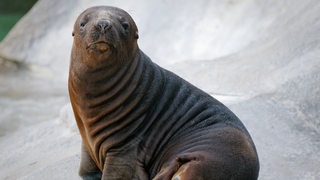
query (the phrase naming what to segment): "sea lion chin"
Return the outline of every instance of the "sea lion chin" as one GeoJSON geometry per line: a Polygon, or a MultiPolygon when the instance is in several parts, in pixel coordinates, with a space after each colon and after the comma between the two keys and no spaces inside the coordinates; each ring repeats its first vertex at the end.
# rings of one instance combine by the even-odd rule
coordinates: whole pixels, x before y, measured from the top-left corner
{"type": "Polygon", "coordinates": [[[89,43],[86,49],[88,53],[91,58],[89,59],[95,59],[95,61],[106,61],[110,59],[110,57],[115,50],[116,50],[115,46],[114,46],[110,43],[106,41],[97,41],[95,42],[89,43]]]}
{"type": "Polygon", "coordinates": [[[110,46],[113,46],[111,45],[107,42],[103,41],[99,41],[97,42],[89,43],[89,45],[87,47],[88,50],[91,51],[97,51],[101,53],[104,53],[110,50],[110,46]]]}

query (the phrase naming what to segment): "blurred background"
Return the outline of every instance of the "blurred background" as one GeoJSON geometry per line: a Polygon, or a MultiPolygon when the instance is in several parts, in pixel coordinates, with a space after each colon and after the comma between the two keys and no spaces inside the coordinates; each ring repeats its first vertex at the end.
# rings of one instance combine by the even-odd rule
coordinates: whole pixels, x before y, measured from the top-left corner
{"type": "Polygon", "coordinates": [[[35,4],[37,0],[23,0],[25,1],[17,0],[1,0],[0,3],[0,41],[1,41],[13,26],[30,8],[35,4]]]}
{"type": "Polygon", "coordinates": [[[110,5],[119,7],[131,14],[139,29],[139,47],[155,62],[161,66],[172,71],[194,84],[225,104],[244,122],[256,145],[261,163],[260,179],[317,180],[320,176],[320,15],[320,3],[316,0],[267,0],[202,0],[194,1],[178,0],[174,1],[162,0],[149,1],[145,0],[54,0],[0,0],[0,155],[0,179],[79,179],[77,173],[79,165],[80,139],[68,98],[67,83],[70,53],[72,44],[72,28],[77,16],[88,7],[96,5],[110,5]]]}

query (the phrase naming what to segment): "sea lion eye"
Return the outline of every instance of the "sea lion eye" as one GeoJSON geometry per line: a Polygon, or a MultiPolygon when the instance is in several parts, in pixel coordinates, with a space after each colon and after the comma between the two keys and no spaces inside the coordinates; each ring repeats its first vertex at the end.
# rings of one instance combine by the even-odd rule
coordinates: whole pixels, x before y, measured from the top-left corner
{"type": "Polygon", "coordinates": [[[89,20],[89,16],[88,15],[84,17],[83,17],[80,22],[80,28],[84,28],[87,23],[89,20]]]}
{"type": "Polygon", "coordinates": [[[80,32],[83,32],[85,28],[85,26],[87,22],[85,21],[81,21],[80,24],[80,32]]]}
{"type": "Polygon", "coordinates": [[[127,22],[122,22],[121,24],[124,29],[127,30],[129,27],[129,23],[127,22]]]}
{"type": "Polygon", "coordinates": [[[85,22],[81,22],[80,25],[80,27],[84,27],[86,23],[85,22]]]}
{"type": "Polygon", "coordinates": [[[89,14],[87,14],[81,18],[80,21],[80,26],[81,28],[85,27],[85,26],[89,21],[91,17],[91,15],[89,14]]]}

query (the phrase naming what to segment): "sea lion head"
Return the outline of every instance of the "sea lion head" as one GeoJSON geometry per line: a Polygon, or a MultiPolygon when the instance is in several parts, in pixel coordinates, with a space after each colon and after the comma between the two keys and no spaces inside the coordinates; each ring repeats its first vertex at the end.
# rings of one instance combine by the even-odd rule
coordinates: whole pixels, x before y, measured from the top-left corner
{"type": "Polygon", "coordinates": [[[136,25],[131,16],[123,10],[115,7],[105,6],[98,6],[89,8],[80,14],[75,23],[73,33],[74,40],[71,58],[85,63],[88,65],[97,65],[101,64],[112,65],[123,64],[131,60],[134,56],[138,48],[137,42],[138,36],[138,30],[136,25]]]}

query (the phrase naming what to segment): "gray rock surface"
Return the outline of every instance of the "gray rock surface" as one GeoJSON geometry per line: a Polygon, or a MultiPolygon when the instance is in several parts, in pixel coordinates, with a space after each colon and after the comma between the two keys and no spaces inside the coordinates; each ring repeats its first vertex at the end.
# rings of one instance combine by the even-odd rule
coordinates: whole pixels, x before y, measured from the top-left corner
{"type": "Polygon", "coordinates": [[[271,179],[314,180],[320,177],[320,72],[320,3],[316,0],[284,0],[280,1],[274,0],[267,1],[259,0],[227,1],[209,0],[187,1],[179,0],[174,2],[165,0],[151,1],[144,0],[130,1],[123,0],[119,1],[113,0],[107,2],[102,0],[90,1],[84,0],[56,1],[40,0],[12,30],[0,45],[0,179],[80,179],[77,175],[80,150],[80,139],[70,106],[67,93],[67,78],[70,52],[72,41],[71,33],[73,24],[77,15],[87,8],[94,5],[111,5],[120,7],[128,11],[136,21],[140,35],[139,44],[141,49],[159,64],[175,72],[223,102],[237,114],[247,127],[257,146],[261,164],[260,179],[267,180],[271,179]]]}

